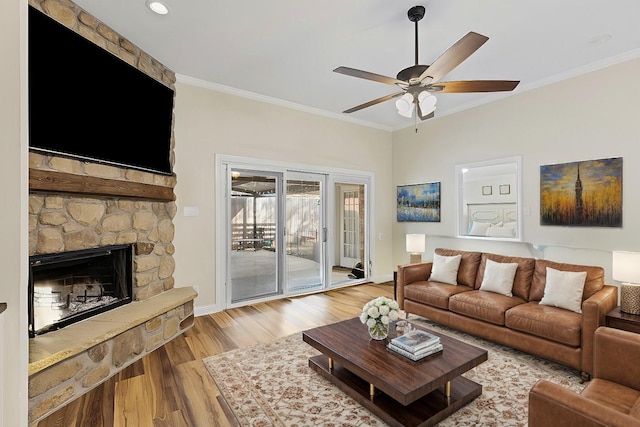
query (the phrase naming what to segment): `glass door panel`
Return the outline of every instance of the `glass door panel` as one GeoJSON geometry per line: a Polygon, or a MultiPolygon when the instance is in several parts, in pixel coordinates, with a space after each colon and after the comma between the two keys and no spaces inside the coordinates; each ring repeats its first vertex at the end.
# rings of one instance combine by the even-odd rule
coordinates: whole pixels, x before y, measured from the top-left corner
{"type": "Polygon", "coordinates": [[[278,278],[278,220],[278,191],[281,174],[237,169],[231,169],[230,214],[230,243],[229,247],[231,303],[282,293],[278,278]]]}
{"type": "Polygon", "coordinates": [[[342,218],[340,260],[340,266],[349,268],[354,267],[356,263],[361,262],[360,251],[360,192],[358,187],[349,187],[343,186],[340,190],[342,206],[341,205],[342,218]]]}
{"type": "Polygon", "coordinates": [[[285,218],[286,256],[287,291],[321,289],[323,284],[324,243],[326,232],[324,228],[323,197],[325,176],[320,174],[287,172],[286,187],[285,218]]]}

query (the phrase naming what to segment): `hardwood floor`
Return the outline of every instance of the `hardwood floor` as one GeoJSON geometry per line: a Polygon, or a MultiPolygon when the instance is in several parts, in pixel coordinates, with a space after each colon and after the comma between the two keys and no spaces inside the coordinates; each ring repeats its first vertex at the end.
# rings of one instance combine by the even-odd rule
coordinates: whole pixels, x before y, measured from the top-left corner
{"type": "Polygon", "coordinates": [[[271,341],[296,332],[358,316],[364,304],[377,296],[393,297],[393,281],[381,284],[367,283],[321,293],[272,301],[196,317],[194,326],[184,334],[131,365],[90,392],[31,427],[133,427],[238,426],[232,414],[228,411],[202,361],[207,356],[271,341]]]}

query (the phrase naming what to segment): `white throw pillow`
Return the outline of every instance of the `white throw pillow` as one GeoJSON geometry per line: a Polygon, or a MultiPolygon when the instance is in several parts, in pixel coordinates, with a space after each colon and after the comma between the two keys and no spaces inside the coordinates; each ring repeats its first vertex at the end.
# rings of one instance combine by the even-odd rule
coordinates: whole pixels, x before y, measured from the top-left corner
{"type": "Polygon", "coordinates": [[[587,272],[576,272],[562,271],[547,267],[546,270],[546,283],[543,297],[539,304],[557,307],[573,311],[577,313],[581,313],[581,303],[587,272]]]}
{"type": "Polygon", "coordinates": [[[514,279],[518,265],[517,263],[500,263],[487,259],[482,282],[479,289],[483,291],[487,291],[509,296],[513,296],[512,291],[514,279]]]}
{"type": "Polygon", "coordinates": [[[478,222],[474,221],[467,235],[483,236],[487,235],[486,234],[487,229],[489,228],[491,224],[490,223],[486,223],[478,222]]]}
{"type": "Polygon", "coordinates": [[[431,274],[429,278],[430,281],[436,281],[453,285],[457,285],[457,275],[461,257],[461,255],[449,256],[442,256],[434,253],[434,256],[431,274]]]}
{"type": "Polygon", "coordinates": [[[486,236],[497,237],[514,237],[515,235],[515,229],[510,227],[499,226],[492,226],[488,228],[486,232],[486,236]]]}

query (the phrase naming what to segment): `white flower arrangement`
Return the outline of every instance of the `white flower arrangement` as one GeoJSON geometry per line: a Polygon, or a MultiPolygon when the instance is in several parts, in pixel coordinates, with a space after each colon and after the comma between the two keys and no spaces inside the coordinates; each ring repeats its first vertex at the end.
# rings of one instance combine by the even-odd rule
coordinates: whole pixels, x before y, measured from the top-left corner
{"type": "Polygon", "coordinates": [[[385,329],[388,328],[389,323],[395,321],[399,318],[399,306],[396,301],[387,297],[379,297],[365,304],[360,315],[360,321],[370,329],[376,327],[384,326],[385,329]]]}

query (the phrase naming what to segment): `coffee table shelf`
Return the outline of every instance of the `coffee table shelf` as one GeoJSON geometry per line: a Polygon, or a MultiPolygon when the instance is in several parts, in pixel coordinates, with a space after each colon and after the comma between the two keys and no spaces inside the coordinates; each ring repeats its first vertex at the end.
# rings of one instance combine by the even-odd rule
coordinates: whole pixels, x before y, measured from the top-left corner
{"type": "Polygon", "coordinates": [[[487,360],[487,351],[447,336],[431,332],[440,336],[444,347],[442,352],[416,362],[387,350],[385,341],[371,341],[365,326],[356,318],[303,332],[303,340],[324,354],[309,358],[309,366],[363,406],[392,426],[433,426],[481,395],[482,386],[460,375],[487,360]],[[449,397],[444,391],[449,383],[449,397]],[[372,386],[376,392],[371,395],[372,386]]]}
{"type": "Polygon", "coordinates": [[[334,365],[333,369],[329,369],[327,356],[320,355],[309,359],[309,366],[331,382],[352,398],[391,426],[422,427],[433,426],[481,395],[482,391],[482,386],[463,377],[458,377],[451,381],[451,396],[447,399],[443,390],[437,389],[406,407],[381,391],[370,398],[368,383],[342,367],[334,365]]]}

